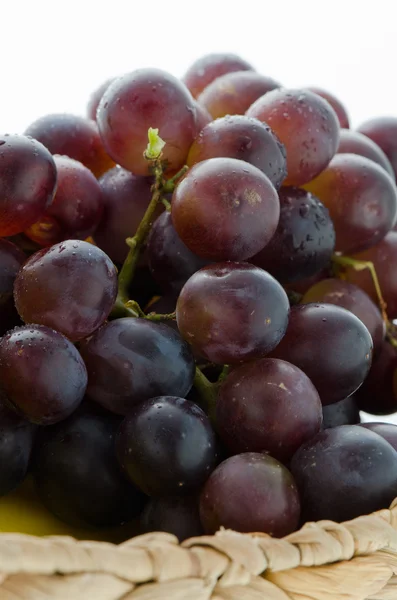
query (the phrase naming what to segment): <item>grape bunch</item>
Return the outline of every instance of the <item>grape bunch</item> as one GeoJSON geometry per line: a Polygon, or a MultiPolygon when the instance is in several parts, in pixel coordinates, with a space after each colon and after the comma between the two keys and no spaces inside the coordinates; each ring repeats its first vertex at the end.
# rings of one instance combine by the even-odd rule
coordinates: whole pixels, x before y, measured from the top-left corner
{"type": "Polygon", "coordinates": [[[315,87],[292,89],[261,73],[238,55],[223,53],[200,57],[181,79],[156,68],[141,69],[105,81],[90,97],[86,116],[55,114],[40,117],[22,134],[0,135],[0,495],[5,496],[30,478],[43,505],[64,523],[103,531],[132,524],[136,532],[168,531],[181,540],[225,527],[242,532],[263,532],[281,538],[308,521],[322,519],[341,521],[387,507],[397,495],[397,425],[362,421],[362,411],[379,416],[397,413],[397,132],[397,118],[376,118],[353,131],[345,107],[333,94],[315,87]]]}

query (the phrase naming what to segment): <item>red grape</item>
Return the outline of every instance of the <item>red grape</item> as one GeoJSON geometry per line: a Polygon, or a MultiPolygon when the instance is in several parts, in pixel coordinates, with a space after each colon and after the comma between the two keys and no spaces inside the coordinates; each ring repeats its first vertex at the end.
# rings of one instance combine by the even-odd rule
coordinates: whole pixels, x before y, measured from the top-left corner
{"type": "Polygon", "coordinates": [[[119,414],[128,414],[135,405],[155,396],[164,395],[172,395],[183,397],[187,394],[192,386],[195,368],[194,359],[188,345],[177,332],[164,324],[150,322],[143,319],[123,318],[114,320],[100,328],[93,336],[81,344],[80,350],[88,370],[88,381],[87,396],[109,410],[119,414]]]}
{"type": "Polygon", "coordinates": [[[115,79],[114,77],[108,79],[102,83],[99,87],[94,90],[89,99],[87,106],[87,117],[92,120],[96,121],[97,113],[98,106],[103,95],[109,86],[115,79]]]}
{"type": "Polygon", "coordinates": [[[356,425],[346,425],[322,431],[299,449],[292,460],[291,469],[297,483],[302,503],[303,516],[306,521],[327,520],[342,522],[388,507],[397,495],[397,452],[383,439],[375,433],[356,425]]]}
{"type": "Polygon", "coordinates": [[[349,117],[345,108],[339,100],[332,94],[320,88],[314,87],[309,87],[308,90],[320,96],[328,102],[332,107],[337,115],[341,128],[349,128],[349,117]]]}
{"type": "Polygon", "coordinates": [[[363,384],[355,395],[355,399],[358,406],[363,411],[376,415],[386,415],[395,413],[397,410],[397,395],[393,389],[393,381],[397,368],[397,353],[395,348],[388,342],[384,341],[372,365],[368,375],[363,384]]]}
{"type": "Polygon", "coordinates": [[[115,437],[121,420],[110,413],[101,413],[84,406],[67,420],[55,426],[46,429],[39,438],[34,458],[34,474],[36,486],[39,496],[45,506],[60,519],[75,526],[102,528],[119,525],[139,515],[143,508],[145,501],[143,494],[124,477],[117,462],[114,450],[115,437]]]}
{"type": "Polygon", "coordinates": [[[323,429],[334,428],[343,425],[352,425],[360,423],[360,413],[356,401],[355,396],[351,396],[347,398],[335,403],[323,407],[323,429]]]}
{"type": "Polygon", "coordinates": [[[176,314],[178,327],[182,335],[192,346],[195,351],[210,361],[219,364],[233,364],[263,356],[275,348],[282,338],[286,330],[288,322],[289,306],[287,295],[279,283],[265,271],[247,263],[218,263],[203,268],[192,276],[186,283],[181,292],[177,303],[176,314]]]}
{"type": "Polygon", "coordinates": [[[153,277],[158,283],[162,289],[174,295],[178,295],[184,285],[191,275],[204,266],[209,262],[202,259],[189,250],[179,237],[173,225],[170,213],[166,211],[157,218],[152,227],[147,244],[147,255],[150,269],[153,277]]]}
{"type": "Polygon", "coordinates": [[[292,307],[287,331],[280,343],[273,352],[272,356],[290,362],[303,370],[317,388],[323,405],[334,403],[354,393],[363,382],[371,366],[373,344],[370,333],[362,321],[346,309],[330,304],[306,304],[292,307]]]}
{"type": "Polygon", "coordinates": [[[217,78],[227,73],[237,71],[254,70],[252,66],[246,61],[240,57],[232,53],[213,53],[204,56],[195,61],[190,67],[183,78],[185,84],[196,99],[204,89],[213,81],[217,78]]]}
{"type": "Polygon", "coordinates": [[[80,354],[71,342],[61,334],[47,327],[40,325],[27,325],[16,328],[0,339],[0,394],[6,400],[30,421],[44,425],[55,423],[64,419],[74,411],[83,399],[87,384],[87,372],[80,354]]]}
{"type": "MultiPolygon", "coordinates": [[[[151,186],[153,182],[152,178],[137,176],[119,167],[115,167],[102,176],[99,181],[102,191],[104,202],[104,210],[102,219],[94,235],[96,244],[105,251],[114,262],[121,263],[125,260],[128,252],[128,247],[125,241],[127,237],[132,237],[135,233],[151,199],[151,186]]],[[[162,209],[159,205],[158,215],[162,209]]]]}
{"type": "Polygon", "coordinates": [[[362,124],[358,129],[359,132],[365,135],[378,145],[388,158],[393,168],[396,179],[397,177],[397,117],[377,117],[379,118],[374,118],[362,124]]]}
{"type": "Polygon", "coordinates": [[[217,78],[205,88],[198,98],[198,102],[207,109],[214,119],[228,115],[243,115],[252,104],[260,97],[272,90],[281,87],[280,84],[271,78],[252,71],[234,71],[217,78]]]}
{"type": "Polygon", "coordinates": [[[25,136],[11,135],[0,135],[0,176],[1,184],[0,207],[1,218],[0,223],[0,236],[11,236],[21,232],[35,222],[52,202],[56,190],[57,176],[55,163],[49,151],[40,143],[25,136]]]}
{"type": "Polygon", "coordinates": [[[335,234],[334,227],[327,209],[323,205],[314,195],[299,188],[287,187],[281,189],[279,193],[280,207],[280,219],[275,233],[271,240],[260,252],[250,259],[249,261],[266,270],[284,284],[311,277],[330,264],[335,245],[335,234]]]}
{"type": "Polygon", "coordinates": [[[171,496],[169,497],[151,498],[147,504],[140,518],[140,528],[142,533],[146,533],[163,531],[175,535],[181,542],[189,538],[198,536],[204,534],[199,515],[198,501],[196,497],[186,496],[171,496]]]}
{"type": "Polygon", "coordinates": [[[98,177],[114,166],[114,162],[106,153],[100,138],[97,126],[95,122],[80,116],[71,114],[51,114],[40,118],[30,125],[25,133],[43,144],[52,154],[65,155],[80,162],[88,168],[98,177]]]}
{"type": "Polygon", "coordinates": [[[315,179],[304,187],[317,196],[329,210],[336,232],[336,250],[345,253],[358,252],[376,244],[391,230],[395,223],[397,212],[397,192],[395,184],[385,170],[371,160],[354,154],[337,154],[326,169],[315,179]]]}
{"type": "Polygon", "coordinates": [[[368,137],[358,132],[347,129],[341,129],[339,145],[337,153],[350,154],[355,154],[363,156],[375,162],[385,169],[386,172],[394,179],[395,177],[393,169],[387,157],[378,145],[368,137]]]}
{"type": "Polygon", "coordinates": [[[285,146],[287,154],[287,167],[288,175],[284,184],[299,186],[310,181],[324,170],[337,151],[339,140],[339,123],[336,114],[330,105],[319,96],[309,91],[301,90],[276,89],[259,98],[247,111],[247,115],[258,119],[267,123],[285,146]]]}
{"type": "Polygon", "coordinates": [[[234,453],[251,452],[265,452],[283,463],[288,462],[299,447],[320,432],[322,421],[322,407],[318,392],[310,380],[299,368],[282,360],[265,358],[238,367],[231,372],[221,386],[216,407],[216,418],[217,430],[226,447],[234,453]]]}
{"type": "Polygon", "coordinates": [[[213,120],[213,119],[209,112],[202,106],[196,102],[195,104],[196,116],[196,135],[199,134],[204,127],[213,120]]]}
{"type": "Polygon", "coordinates": [[[145,158],[143,154],[147,146],[149,128],[157,128],[161,137],[166,143],[163,152],[163,157],[168,163],[170,170],[176,170],[183,166],[190,146],[197,133],[197,119],[195,103],[185,86],[173,76],[158,69],[140,69],[115,80],[107,89],[100,102],[97,114],[97,121],[104,145],[110,156],[120,165],[138,175],[148,175],[149,162],[145,158]]]}
{"type": "Polygon", "coordinates": [[[286,468],[277,461],[268,455],[256,453],[244,453],[227,459],[218,466],[207,481],[202,491],[200,501],[200,515],[205,531],[209,534],[214,534],[222,527],[240,532],[264,532],[276,537],[282,537],[294,531],[298,528],[300,516],[300,503],[297,489],[292,476],[286,468]]]}
{"type": "Polygon", "coordinates": [[[260,169],[270,180],[278,190],[287,174],[286,167],[286,156],[284,148],[270,128],[256,119],[240,115],[217,119],[206,126],[191,146],[187,160],[187,164],[191,166],[203,160],[219,157],[226,157],[239,159],[249,163],[260,169]]]}
{"type": "MultiPolygon", "coordinates": [[[[373,263],[379,282],[383,297],[387,305],[387,311],[389,318],[393,319],[397,317],[397,232],[391,231],[377,244],[366,250],[353,255],[352,258],[361,261],[368,261],[373,263]]],[[[344,267],[344,276],[349,282],[353,283],[363,289],[372,299],[377,305],[379,301],[369,269],[357,270],[352,267],[344,267]]]]}
{"type": "Polygon", "coordinates": [[[269,242],[276,229],[279,218],[280,206],[277,193],[270,181],[259,169],[243,161],[231,158],[213,158],[194,165],[177,186],[173,195],[171,212],[173,224],[179,236],[189,249],[197,255],[210,260],[244,260],[258,252],[269,242]]]}
{"type": "Polygon", "coordinates": [[[397,426],[391,423],[373,422],[369,423],[362,423],[361,426],[374,432],[379,435],[384,439],[397,451],[397,426]]]}
{"type": "Polygon", "coordinates": [[[84,239],[92,235],[99,223],[103,210],[103,199],[102,192],[97,180],[89,169],[82,164],[65,156],[55,156],[54,158],[57,169],[58,179],[57,191],[54,200],[37,222],[30,226],[25,232],[27,236],[41,246],[49,246],[70,238],[77,239],[84,239]]]}
{"type": "Polygon", "coordinates": [[[147,400],[134,407],[123,422],[119,431],[116,444],[118,459],[124,470],[134,484],[149,495],[163,495],[176,494],[199,488],[207,479],[217,462],[215,433],[206,414],[192,402],[178,397],[162,396],[147,400]]]}
{"type": "Polygon", "coordinates": [[[375,355],[379,351],[385,337],[386,331],[385,323],[379,309],[365,292],[355,285],[341,279],[329,278],[317,283],[308,290],[304,295],[301,301],[304,304],[318,302],[337,305],[350,311],[358,317],[367,327],[372,337],[375,355]]]}
{"type": "Polygon", "coordinates": [[[103,323],[113,307],[117,293],[117,271],[113,264],[103,251],[89,243],[77,240],[69,240],[37,252],[26,261],[15,280],[14,293],[16,308],[25,323],[39,323],[56,329],[73,341],[81,339],[89,335],[103,323]]]}

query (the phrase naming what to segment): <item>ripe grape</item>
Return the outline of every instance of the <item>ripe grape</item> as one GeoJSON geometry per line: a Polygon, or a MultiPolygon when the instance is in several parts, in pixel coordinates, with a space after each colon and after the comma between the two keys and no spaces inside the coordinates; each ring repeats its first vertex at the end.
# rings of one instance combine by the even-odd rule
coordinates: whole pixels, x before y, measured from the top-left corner
{"type": "Polygon", "coordinates": [[[249,261],[266,270],[284,284],[301,280],[314,275],[330,264],[335,245],[335,233],[333,224],[327,209],[314,195],[299,188],[286,187],[279,190],[280,208],[280,219],[275,233],[271,240],[260,252],[250,259],[249,261]]]}
{"type": "Polygon", "coordinates": [[[161,395],[172,395],[183,397],[187,394],[192,386],[195,368],[194,359],[188,345],[177,332],[164,324],[150,322],[143,319],[123,318],[114,320],[100,328],[93,336],[81,344],[80,350],[88,370],[88,381],[87,396],[111,411],[120,414],[128,414],[135,405],[153,397],[161,395]]]}
{"type": "Polygon", "coordinates": [[[106,153],[100,138],[97,126],[95,122],[80,116],[71,114],[52,114],[41,117],[28,127],[25,133],[43,144],[52,154],[65,155],[80,162],[93,172],[96,178],[114,166],[114,162],[106,153]]]}
{"type": "Polygon", "coordinates": [[[0,403],[0,497],[6,495],[18,486],[24,479],[28,470],[36,429],[31,423],[15,413],[2,402],[0,403]]]}
{"type": "Polygon", "coordinates": [[[397,410],[397,395],[393,389],[393,379],[397,370],[397,354],[396,350],[388,341],[384,341],[377,355],[374,360],[368,375],[360,388],[355,395],[355,399],[360,410],[376,415],[386,415],[395,413],[397,410]]]}
{"type": "Polygon", "coordinates": [[[267,123],[285,146],[287,154],[287,169],[288,175],[284,184],[299,186],[310,181],[325,169],[337,150],[339,139],[339,124],[336,113],[328,103],[319,96],[309,91],[301,90],[290,90],[282,88],[271,91],[258,99],[246,112],[248,116],[256,118],[267,123]]]}
{"type": "Polygon", "coordinates": [[[180,542],[192,537],[200,536],[204,534],[199,515],[198,498],[189,496],[172,496],[170,497],[151,498],[147,504],[140,518],[140,529],[142,533],[146,533],[163,531],[175,535],[180,542]]]}
{"type": "Polygon", "coordinates": [[[92,120],[96,121],[97,113],[98,106],[102,97],[104,93],[110,85],[114,80],[116,78],[109,78],[102,83],[99,87],[94,90],[89,99],[87,106],[87,117],[92,120]]]}
{"type": "Polygon", "coordinates": [[[35,454],[34,467],[35,482],[40,498],[46,507],[60,519],[75,526],[89,526],[98,528],[119,525],[139,515],[144,506],[145,500],[144,495],[124,477],[117,462],[114,450],[115,437],[121,420],[110,413],[101,413],[92,408],[84,406],[67,420],[60,424],[46,429],[41,435],[35,454]]]}
{"type": "Polygon", "coordinates": [[[277,193],[270,181],[259,169],[243,161],[231,158],[212,158],[194,165],[177,186],[173,195],[171,212],[173,224],[179,236],[192,252],[208,260],[244,260],[258,252],[269,242],[276,229],[279,218],[280,205],[277,193]]]}
{"type": "Polygon", "coordinates": [[[27,236],[41,246],[49,246],[67,239],[84,239],[93,234],[101,218],[103,210],[103,200],[102,191],[97,180],[89,169],[82,164],[65,156],[55,156],[54,160],[57,168],[58,182],[56,194],[52,203],[34,224],[29,227],[25,232],[27,236]]]}
{"type": "Polygon", "coordinates": [[[282,338],[287,328],[289,311],[289,304],[287,296],[280,284],[269,274],[261,269],[247,263],[217,263],[203,268],[192,276],[186,283],[181,292],[177,303],[176,314],[178,327],[183,337],[191,344],[194,351],[212,362],[219,364],[232,364],[261,357],[275,348],[282,338]]]}
{"type": "Polygon", "coordinates": [[[385,170],[371,160],[354,154],[337,154],[326,169],[315,179],[304,187],[317,196],[328,209],[335,227],[336,235],[336,250],[345,253],[360,252],[378,243],[391,229],[395,223],[397,212],[397,192],[395,184],[385,170]]]}
{"type": "Polygon", "coordinates": [[[328,520],[342,522],[388,507],[397,494],[397,453],[385,440],[375,433],[356,425],[345,425],[323,431],[300,448],[292,459],[291,470],[298,486],[302,503],[302,512],[305,521],[328,520]]]}
{"type": "Polygon", "coordinates": [[[266,454],[252,453],[244,453],[227,459],[218,466],[207,481],[202,491],[200,501],[200,516],[206,533],[214,534],[222,527],[240,532],[264,532],[276,537],[282,537],[294,531],[298,528],[300,516],[300,503],[296,485],[290,472],[276,460],[266,454]]]}
{"type": "Polygon", "coordinates": [[[64,419],[74,411],[83,399],[87,384],[87,371],[80,354],[71,342],[60,333],[42,325],[26,325],[16,328],[0,339],[0,395],[19,412],[32,422],[44,425],[55,423],[64,419]]]}
{"type": "Polygon", "coordinates": [[[204,56],[195,61],[189,68],[183,77],[183,81],[194,97],[197,98],[204,89],[213,81],[217,78],[227,73],[238,71],[254,70],[252,66],[246,61],[240,57],[232,53],[213,53],[204,56]]]}
{"type": "Polygon", "coordinates": [[[279,83],[269,77],[265,76],[253,71],[234,71],[218,77],[204,89],[198,98],[198,102],[207,109],[214,119],[228,115],[243,115],[254,102],[260,97],[272,90],[281,87],[279,83]]]}
{"type": "Polygon", "coordinates": [[[338,154],[343,153],[361,155],[375,162],[385,169],[386,172],[394,179],[395,177],[393,169],[387,157],[378,145],[370,139],[370,138],[359,132],[341,128],[339,146],[337,152],[338,154]]]}
{"type": "Polygon", "coordinates": [[[51,327],[62,333],[74,342],[89,335],[103,323],[113,307],[117,293],[117,272],[113,264],[103,251],[89,243],[77,240],[69,240],[37,252],[26,261],[15,280],[14,293],[15,302],[18,312],[25,323],[37,323],[51,327]]]}
{"type": "Polygon", "coordinates": [[[179,237],[172,223],[171,214],[166,211],[157,218],[152,227],[147,244],[147,254],[150,270],[155,280],[163,290],[177,296],[188,279],[192,275],[199,269],[208,264],[208,262],[194,254],[182,241],[179,237]]]}
{"type": "Polygon", "coordinates": [[[176,494],[199,488],[209,476],[217,462],[215,433],[206,414],[197,406],[188,400],[170,396],[161,396],[149,399],[132,408],[123,422],[119,431],[116,444],[118,459],[124,470],[134,484],[147,494],[151,496],[176,494]]]}
{"type": "Polygon", "coordinates": [[[203,160],[219,157],[225,157],[239,159],[249,163],[260,169],[270,180],[278,190],[287,174],[285,149],[270,128],[256,119],[240,115],[217,119],[206,126],[191,146],[187,160],[187,164],[191,166],[203,160]]]}
{"type": "Polygon", "coordinates": [[[149,175],[149,163],[143,155],[148,139],[148,131],[150,127],[159,129],[159,134],[166,144],[163,150],[163,159],[167,161],[170,170],[177,170],[183,166],[190,146],[197,133],[197,127],[195,103],[185,86],[172,75],[158,69],[139,69],[116,80],[108,87],[100,102],[97,113],[97,119],[100,132],[105,148],[116,163],[138,175],[149,175]]]}
{"type": "Polygon", "coordinates": [[[302,369],[311,380],[319,393],[323,405],[331,404],[349,396],[362,384],[371,366],[373,344],[370,333],[362,321],[346,309],[330,304],[306,304],[292,307],[287,331],[280,343],[272,353],[272,357],[284,359],[302,369]]]}
{"type": "Polygon", "coordinates": [[[352,425],[360,423],[360,414],[354,395],[335,403],[323,407],[323,429],[334,428],[343,425],[352,425]]]}
{"type": "Polygon", "coordinates": [[[202,106],[196,102],[195,104],[196,118],[196,135],[198,135],[205,126],[213,120],[212,117],[208,111],[202,106]]]}
{"type": "MultiPolygon", "coordinates": [[[[390,319],[397,318],[397,271],[396,267],[397,261],[397,231],[390,231],[379,243],[364,251],[352,255],[352,258],[361,261],[367,261],[373,263],[379,282],[383,297],[387,305],[387,312],[390,319]]],[[[356,270],[352,267],[345,266],[344,269],[344,277],[350,282],[358,286],[366,292],[377,305],[379,301],[369,269],[356,270]]]]}
{"type": "Polygon", "coordinates": [[[216,407],[216,418],[217,430],[226,447],[235,454],[246,452],[265,452],[283,463],[288,463],[297,449],[320,431],[322,422],[322,406],[318,392],[308,377],[297,367],[282,360],[265,358],[238,367],[231,372],[221,386],[216,407]]]}
{"type": "Polygon", "coordinates": [[[11,236],[21,232],[35,222],[51,203],[56,190],[57,176],[55,164],[50,152],[40,143],[23,135],[0,135],[0,176],[1,184],[0,207],[1,218],[0,223],[0,236],[11,236]]]}
{"type": "Polygon", "coordinates": [[[314,87],[309,87],[308,90],[320,96],[324,99],[331,105],[335,112],[337,116],[340,123],[340,127],[348,129],[349,127],[349,117],[345,108],[339,100],[332,94],[320,88],[314,87]]]}
{"type": "Polygon", "coordinates": [[[397,426],[393,424],[389,423],[375,422],[370,422],[368,423],[362,423],[361,426],[374,432],[379,435],[384,439],[397,451],[397,426]]]}
{"type": "MultiPolygon", "coordinates": [[[[94,235],[96,244],[116,263],[122,264],[128,254],[128,247],[125,241],[127,237],[132,237],[135,233],[151,199],[151,187],[153,182],[152,178],[137,176],[119,167],[115,167],[102,176],[99,182],[102,191],[104,203],[104,209],[101,221],[94,235]]],[[[159,205],[158,215],[162,209],[159,205]]]]}
{"type": "Polygon", "coordinates": [[[365,135],[378,145],[388,158],[393,168],[396,179],[397,177],[397,117],[378,117],[365,122],[358,129],[359,132],[365,135]]]}
{"type": "Polygon", "coordinates": [[[386,331],[385,323],[379,309],[365,292],[355,285],[340,279],[330,278],[319,282],[312,286],[304,295],[301,301],[303,304],[319,302],[337,305],[350,311],[358,317],[367,327],[372,337],[375,355],[379,351],[385,337],[386,331]]]}

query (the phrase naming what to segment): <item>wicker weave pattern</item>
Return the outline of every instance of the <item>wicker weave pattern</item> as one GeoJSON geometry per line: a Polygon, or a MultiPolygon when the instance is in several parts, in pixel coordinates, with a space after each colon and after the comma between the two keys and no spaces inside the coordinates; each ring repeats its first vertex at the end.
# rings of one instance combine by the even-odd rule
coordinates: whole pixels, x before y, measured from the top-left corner
{"type": "Polygon", "coordinates": [[[19,534],[0,534],[0,600],[368,600],[397,600],[397,500],[391,508],[341,525],[326,521],[308,525],[280,541],[261,534],[242,535],[231,531],[223,531],[214,536],[206,536],[189,540],[180,546],[173,536],[166,534],[153,534],[137,537],[119,546],[95,542],[79,542],[67,537],[38,538],[19,534]]]}

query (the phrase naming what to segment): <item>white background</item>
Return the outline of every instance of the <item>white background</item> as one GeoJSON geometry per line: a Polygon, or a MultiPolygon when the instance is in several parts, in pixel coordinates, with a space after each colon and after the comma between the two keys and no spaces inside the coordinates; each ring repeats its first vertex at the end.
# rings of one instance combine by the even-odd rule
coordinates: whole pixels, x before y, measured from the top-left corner
{"type": "Polygon", "coordinates": [[[257,70],[276,79],[288,87],[315,85],[328,89],[340,98],[348,109],[353,126],[375,115],[397,115],[397,0],[364,1],[360,0],[178,0],[78,0],[0,0],[1,29],[0,38],[1,81],[0,90],[0,133],[21,133],[36,118],[51,112],[71,112],[83,114],[91,91],[108,78],[142,67],[160,67],[180,77],[195,59],[209,52],[228,51],[238,53],[255,66],[257,70]]]}
{"type": "Polygon", "coordinates": [[[37,117],[50,112],[70,112],[83,113],[91,90],[108,77],[124,73],[139,67],[154,66],[168,70],[180,77],[195,58],[211,51],[232,51],[240,54],[260,71],[291,87],[315,84],[330,89],[347,105],[354,125],[376,114],[397,114],[397,1],[393,0],[258,0],[151,0],[0,0],[1,29],[0,38],[1,83],[0,88],[0,132],[19,133],[37,117]]]}

